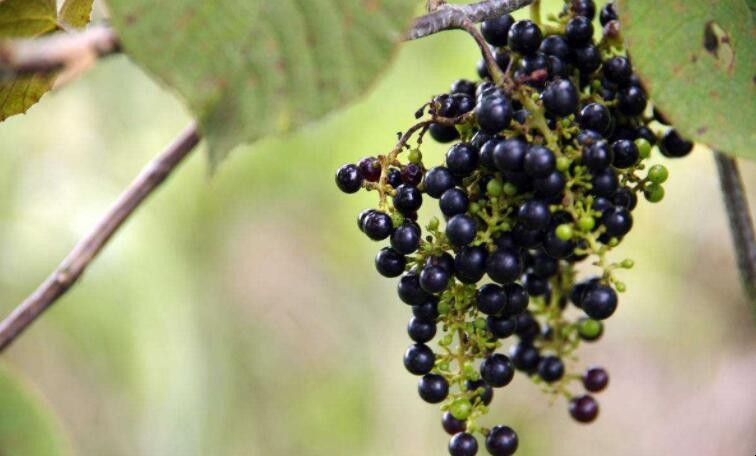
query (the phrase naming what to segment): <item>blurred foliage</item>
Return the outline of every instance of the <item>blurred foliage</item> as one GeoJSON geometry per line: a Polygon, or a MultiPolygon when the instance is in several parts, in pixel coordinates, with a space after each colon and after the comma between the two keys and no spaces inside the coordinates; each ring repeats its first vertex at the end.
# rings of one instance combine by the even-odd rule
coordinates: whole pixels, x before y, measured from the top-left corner
{"type": "MultiPolygon", "coordinates": [[[[89,21],[90,14],[92,10],[93,0],[65,0],[59,14],[55,0],[0,0],[0,40],[11,38],[28,38],[35,37],[63,29],[64,25],[77,28],[84,27],[89,21]]],[[[0,73],[0,122],[10,116],[26,112],[33,105],[48,91],[52,88],[56,76],[51,74],[4,78],[0,73]]]]}
{"type": "MultiPolygon", "coordinates": [[[[416,378],[405,372],[400,358],[409,341],[404,328],[410,312],[395,296],[395,283],[378,276],[371,261],[379,246],[356,230],[356,213],[375,202],[374,194],[343,195],[334,187],[333,172],[340,164],[391,149],[397,132],[413,122],[415,109],[460,77],[473,78],[478,49],[462,32],[450,32],[402,45],[396,64],[366,99],[297,133],[238,149],[209,180],[202,155],[196,152],[135,215],[91,267],[82,280],[2,356],[31,383],[62,422],[77,455],[299,455],[422,456],[446,454],[439,410],[417,399],[416,378]]],[[[584,350],[582,362],[605,365],[613,379],[601,397],[601,418],[585,428],[572,422],[561,400],[551,406],[539,389],[520,376],[494,399],[490,424],[507,423],[517,429],[524,443],[517,455],[648,455],[749,454],[756,446],[753,380],[756,376],[756,340],[749,311],[741,296],[713,163],[707,149],[698,149],[685,160],[663,161],[670,170],[666,199],[657,205],[643,205],[634,212],[636,227],[615,255],[633,257],[637,266],[621,275],[628,288],[601,342],[584,350]]],[[[190,121],[180,102],[158,87],[124,57],[112,57],[26,114],[0,125],[0,313],[5,314],[37,286],[147,162],[190,121]]],[[[755,202],[756,166],[747,162],[742,170],[755,202]]],[[[444,147],[428,143],[423,155],[441,160],[444,147]]],[[[1,403],[12,413],[25,408],[1,403]]]]}
{"type": "Polygon", "coordinates": [[[68,445],[58,425],[44,404],[5,369],[0,369],[0,428],[0,450],[4,456],[60,456],[68,454],[68,445]]]}
{"type": "Polygon", "coordinates": [[[749,102],[742,102],[743,98],[752,99],[755,92],[753,78],[756,73],[756,47],[754,21],[744,0],[719,0],[714,8],[709,0],[677,0],[666,2],[662,8],[655,0],[625,0],[619,2],[623,27],[622,32],[632,56],[634,69],[639,72],[650,95],[660,109],[686,137],[732,155],[756,159],[756,132],[752,129],[756,121],[756,104],[749,102]]]}

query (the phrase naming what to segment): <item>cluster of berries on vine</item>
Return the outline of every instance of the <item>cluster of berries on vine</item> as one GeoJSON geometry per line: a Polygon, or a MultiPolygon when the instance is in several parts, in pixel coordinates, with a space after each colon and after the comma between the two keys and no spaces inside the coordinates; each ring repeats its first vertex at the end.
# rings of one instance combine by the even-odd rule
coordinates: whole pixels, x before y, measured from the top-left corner
{"type": "Polygon", "coordinates": [[[485,21],[474,35],[485,51],[477,69],[481,81],[457,80],[448,93],[435,96],[415,114],[421,121],[408,129],[388,154],[367,157],[337,169],[336,184],[346,194],[366,189],[379,195],[377,206],[358,214],[358,228],[374,241],[389,241],[375,256],[375,267],[383,277],[398,278],[397,294],[412,310],[406,333],[413,342],[404,354],[404,364],[409,373],[419,376],[418,394],[427,403],[441,404],[443,428],[452,436],[448,446],[451,456],[477,455],[480,437],[491,456],[515,454],[519,435],[505,424],[486,428],[480,421],[492,405],[494,390],[508,385],[519,371],[551,395],[566,397],[568,413],[581,424],[596,420],[600,407],[592,395],[605,389],[610,379],[605,368],[591,366],[580,368],[575,352],[581,343],[598,341],[604,331],[604,321],[614,314],[625,285],[615,274],[634,265],[630,259],[612,263],[606,255],[631,231],[639,196],[654,204],[663,198],[668,172],[664,166],[647,163],[656,152],[670,158],[688,155],[694,145],[681,137],[649,102],[647,94],[622,46],[619,23],[612,3],[600,10],[601,40],[594,41],[596,9],[592,0],[567,1],[563,11],[542,24],[539,19],[515,21],[509,14],[485,21]],[[422,154],[422,138],[427,134],[440,143],[451,143],[442,164],[427,163],[422,154]],[[421,221],[417,214],[423,205],[437,205],[440,212],[421,221]],[[596,275],[576,268],[585,263],[596,275]]]}

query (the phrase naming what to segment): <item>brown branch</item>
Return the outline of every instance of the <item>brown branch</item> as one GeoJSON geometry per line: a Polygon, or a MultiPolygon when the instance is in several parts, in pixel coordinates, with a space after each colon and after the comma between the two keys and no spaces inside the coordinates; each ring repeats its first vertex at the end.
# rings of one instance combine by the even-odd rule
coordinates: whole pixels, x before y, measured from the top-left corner
{"type": "Polygon", "coordinates": [[[105,26],[94,26],[79,32],[61,32],[40,38],[0,41],[0,76],[17,76],[53,72],[70,68],[80,67],[94,61],[100,57],[120,51],[119,41],[112,28],[105,26]]]}
{"type": "Polygon", "coordinates": [[[744,187],[736,161],[732,158],[719,152],[715,152],[715,159],[717,166],[722,193],[732,235],[738,267],[746,295],[754,306],[756,312],[756,243],[753,224],[744,187]]]}
{"type": "Polygon", "coordinates": [[[405,40],[412,40],[424,37],[444,30],[464,28],[465,21],[476,23],[498,16],[505,15],[530,4],[534,0],[487,0],[475,3],[462,5],[454,4],[442,4],[433,11],[415,20],[411,29],[406,36],[405,40]]]}
{"type": "Polygon", "coordinates": [[[50,276],[0,324],[0,352],[4,349],[78,280],[85,270],[112,236],[145,200],[168,176],[197,145],[200,137],[195,123],[188,127],[159,155],[144,167],[142,171],[120,196],[113,206],[94,227],[73,249],[50,276]]]}

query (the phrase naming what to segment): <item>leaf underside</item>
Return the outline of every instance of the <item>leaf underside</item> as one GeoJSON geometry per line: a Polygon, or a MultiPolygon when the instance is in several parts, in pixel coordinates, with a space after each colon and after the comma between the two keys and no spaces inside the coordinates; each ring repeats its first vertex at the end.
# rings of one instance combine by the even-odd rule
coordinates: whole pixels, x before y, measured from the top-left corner
{"type": "Polygon", "coordinates": [[[200,123],[203,134],[207,140],[212,169],[235,146],[243,142],[250,142],[270,134],[286,132],[322,117],[365,91],[387,65],[415,9],[415,2],[404,0],[221,0],[210,2],[199,0],[108,0],[113,22],[120,36],[126,53],[137,63],[181,96],[200,123]]]}
{"type": "MultiPolygon", "coordinates": [[[[63,24],[67,26],[78,28],[85,26],[88,22],[91,13],[93,0],[67,0],[61,8],[60,16],[56,10],[56,0],[0,0],[0,40],[16,38],[32,38],[59,30],[63,24]]],[[[0,79],[0,122],[10,116],[26,112],[33,105],[48,91],[52,88],[56,75],[50,74],[0,79]]]]}
{"type": "Polygon", "coordinates": [[[622,29],[634,66],[650,93],[655,104],[684,136],[728,154],[756,160],[756,106],[753,102],[756,88],[756,59],[752,7],[754,2],[741,0],[670,0],[661,4],[656,0],[621,0],[619,4],[622,29]]]}

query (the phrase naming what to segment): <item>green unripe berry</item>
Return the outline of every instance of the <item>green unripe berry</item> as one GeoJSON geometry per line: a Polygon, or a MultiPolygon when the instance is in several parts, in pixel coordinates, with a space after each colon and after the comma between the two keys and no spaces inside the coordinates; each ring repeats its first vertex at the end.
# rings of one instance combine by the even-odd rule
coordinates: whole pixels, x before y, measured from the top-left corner
{"type": "Polygon", "coordinates": [[[416,164],[417,164],[421,163],[422,159],[422,154],[419,149],[411,149],[408,155],[408,158],[409,162],[416,164]]]}
{"type": "Polygon", "coordinates": [[[556,167],[558,171],[563,172],[568,170],[571,164],[571,160],[568,158],[564,156],[560,156],[559,158],[558,156],[556,163],[556,167]]]}
{"type": "Polygon", "coordinates": [[[453,417],[459,420],[465,420],[471,415],[472,411],[472,405],[470,401],[466,398],[458,398],[451,403],[449,410],[453,417]]]}
{"type": "Polygon", "coordinates": [[[439,345],[444,346],[449,346],[453,341],[453,336],[450,334],[448,334],[439,340],[439,345]]]}
{"type": "Polygon", "coordinates": [[[640,158],[643,159],[650,157],[651,151],[651,144],[644,138],[637,138],[634,142],[638,149],[640,158]]]}
{"type": "Polygon", "coordinates": [[[621,263],[621,267],[627,269],[629,269],[633,267],[634,266],[634,262],[633,260],[628,258],[628,259],[623,260],[621,263]]]}
{"type": "Polygon", "coordinates": [[[587,232],[592,230],[595,226],[595,221],[594,217],[586,215],[579,218],[577,223],[580,230],[587,232]]]}
{"type": "Polygon", "coordinates": [[[392,212],[391,217],[392,223],[394,227],[397,227],[403,223],[405,218],[404,217],[401,213],[397,212],[392,212]]]}
{"type": "Polygon", "coordinates": [[[463,374],[466,380],[477,380],[479,374],[478,373],[474,366],[470,363],[466,363],[463,368],[463,374]]]}
{"type": "Polygon", "coordinates": [[[603,325],[600,321],[591,319],[587,319],[579,321],[578,326],[578,331],[580,335],[588,339],[593,339],[599,336],[603,329],[603,325]]]}
{"type": "Polygon", "coordinates": [[[503,191],[503,186],[502,182],[497,179],[492,179],[487,183],[486,187],[486,191],[488,195],[494,197],[498,197],[502,195],[503,191]]]}
{"type": "Polygon", "coordinates": [[[621,293],[626,291],[626,287],[624,283],[622,282],[615,282],[615,287],[617,291],[621,293]]]}
{"type": "Polygon", "coordinates": [[[661,185],[657,184],[652,184],[647,186],[644,190],[644,195],[647,200],[652,203],[656,203],[660,201],[664,198],[665,193],[664,189],[661,185]]]}
{"type": "Polygon", "coordinates": [[[517,194],[518,190],[516,186],[513,184],[508,182],[503,185],[503,193],[509,196],[513,196],[517,194]]]}
{"type": "Polygon", "coordinates": [[[427,226],[428,230],[433,231],[437,230],[439,226],[439,220],[438,218],[434,216],[429,221],[427,226]]]}
{"type": "Polygon", "coordinates": [[[446,315],[450,311],[450,307],[448,301],[439,301],[437,308],[438,312],[442,315],[446,315]]]}
{"type": "Polygon", "coordinates": [[[480,207],[479,203],[475,202],[474,202],[470,204],[470,212],[474,214],[480,211],[480,207]]]}
{"type": "Polygon", "coordinates": [[[449,363],[445,361],[438,364],[437,368],[442,371],[449,371],[450,367],[449,363]]]}
{"type": "Polygon", "coordinates": [[[571,225],[567,224],[562,224],[556,227],[555,233],[558,238],[563,241],[569,241],[573,236],[573,229],[571,225]]]}
{"type": "Polygon", "coordinates": [[[486,329],[487,325],[486,320],[482,318],[477,318],[474,322],[475,327],[478,329],[486,329]]]}
{"type": "Polygon", "coordinates": [[[656,184],[660,184],[666,181],[668,177],[668,172],[667,168],[662,165],[657,164],[651,167],[648,172],[647,177],[648,181],[656,184]]]}

